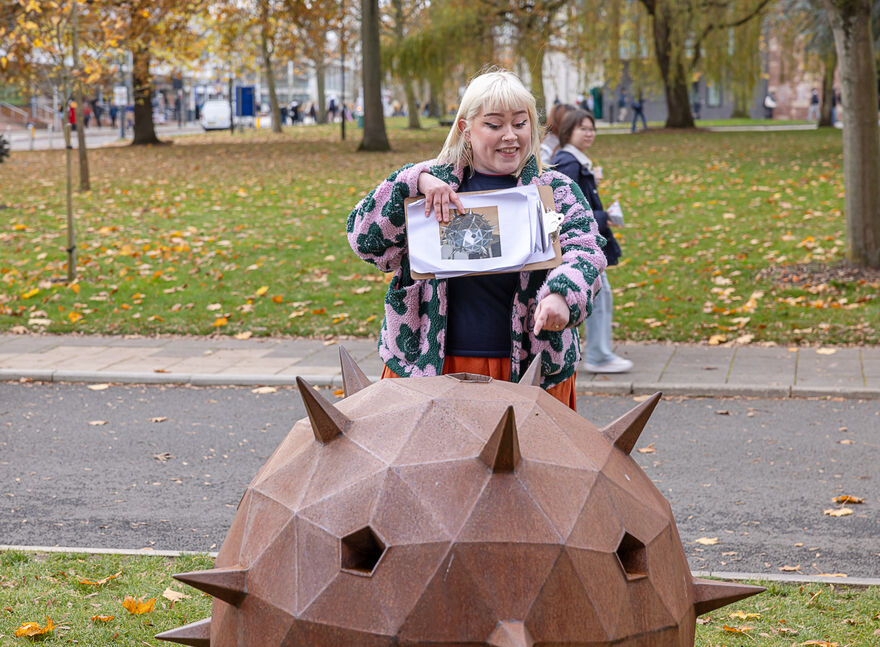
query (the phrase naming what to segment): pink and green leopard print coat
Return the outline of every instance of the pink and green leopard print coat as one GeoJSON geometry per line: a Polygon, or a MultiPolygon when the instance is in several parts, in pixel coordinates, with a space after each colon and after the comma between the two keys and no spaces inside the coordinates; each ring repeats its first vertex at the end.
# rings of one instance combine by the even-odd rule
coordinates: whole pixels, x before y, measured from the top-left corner
{"type": "MultiPolygon", "coordinates": [[[[522,271],[514,298],[511,319],[510,381],[518,381],[533,359],[540,354],[544,389],[559,384],[575,373],[580,357],[580,345],[577,327],[591,312],[593,297],[600,283],[597,279],[607,264],[600,247],[606,242],[598,233],[596,222],[579,187],[566,176],[551,170],[538,174],[536,161],[533,156],[526,164],[517,184],[549,185],[553,190],[556,210],[565,217],[560,231],[562,264],[552,270],[522,271]],[[563,295],[570,309],[569,325],[562,331],[541,331],[537,336],[533,334],[534,313],[539,301],[552,292],[563,295]]],[[[420,172],[429,172],[456,189],[461,183],[463,170],[431,160],[404,167],[393,173],[356,205],[347,218],[348,242],[358,255],[384,272],[394,272],[385,299],[385,317],[381,327],[378,349],[382,360],[397,375],[410,377],[441,375],[444,360],[447,305],[446,280],[415,280],[411,278],[406,241],[404,199],[418,194],[417,184],[420,172]]]]}

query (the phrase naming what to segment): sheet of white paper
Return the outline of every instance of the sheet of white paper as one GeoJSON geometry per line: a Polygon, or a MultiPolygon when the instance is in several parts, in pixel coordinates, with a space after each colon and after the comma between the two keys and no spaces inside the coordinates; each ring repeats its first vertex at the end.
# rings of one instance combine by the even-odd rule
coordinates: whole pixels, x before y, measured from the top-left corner
{"type": "MultiPolygon", "coordinates": [[[[407,211],[408,242],[411,268],[416,272],[444,277],[481,272],[513,271],[534,260],[535,243],[540,244],[537,233],[537,205],[541,200],[536,186],[530,185],[485,194],[460,196],[464,207],[479,214],[481,207],[497,207],[497,224],[492,224],[492,244],[484,248],[485,254],[481,257],[450,245],[441,244],[441,228],[434,215],[426,218],[424,212],[424,200],[418,200],[410,204],[407,211]]],[[[464,232],[465,241],[473,239],[472,233],[464,232]]]]}
{"type": "Polygon", "coordinates": [[[619,203],[616,199],[606,210],[608,218],[613,225],[620,226],[624,226],[624,216],[619,203]]]}

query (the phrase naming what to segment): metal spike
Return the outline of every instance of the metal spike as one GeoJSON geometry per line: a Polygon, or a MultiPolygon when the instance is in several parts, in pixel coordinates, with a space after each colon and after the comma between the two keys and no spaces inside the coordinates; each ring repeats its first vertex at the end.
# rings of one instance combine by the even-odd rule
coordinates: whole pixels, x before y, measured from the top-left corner
{"type": "Polygon", "coordinates": [[[521,459],[521,455],[519,446],[513,406],[508,406],[496,428],[484,447],[479,458],[494,472],[510,472],[514,470],[521,459]]]}
{"type": "Polygon", "coordinates": [[[340,345],[339,351],[344,393],[346,398],[347,397],[371,385],[371,382],[360,368],[346,349],[340,345]]]}
{"type": "Polygon", "coordinates": [[[247,568],[233,567],[190,572],[172,575],[175,579],[207,593],[232,605],[238,605],[244,598],[247,592],[247,568]]]}
{"type": "Polygon", "coordinates": [[[619,449],[626,454],[630,454],[653,411],[662,396],[662,392],[655,392],[650,398],[639,404],[630,411],[617,419],[601,430],[604,436],[619,449]]]}
{"type": "Polygon", "coordinates": [[[306,407],[313,431],[316,438],[319,442],[326,444],[348,428],[350,421],[345,415],[340,412],[328,401],[316,392],[310,384],[298,375],[296,380],[301,396],[306,407]]]}
{"type": "Polygon", "coordinates": [[[186,645],[193,647],[210,647],[210,641],[211,617],[171,630],[155,635],[155,639],[186,645]]]}
{"type": "Polygon", "coordinates": [[[694,604],[695,614],[700,615],[737,601],[765,591],[764,587],[693,578],[692,583],[695,599],[694,604]]]}
{"type": "Polygon", "coordinates": [[[537,355],[533,360],[526,371],[519,380],[519,384],[526,384],[534,386],[540,386],[542,381],[541,366],[541,356],[537,355]]]}

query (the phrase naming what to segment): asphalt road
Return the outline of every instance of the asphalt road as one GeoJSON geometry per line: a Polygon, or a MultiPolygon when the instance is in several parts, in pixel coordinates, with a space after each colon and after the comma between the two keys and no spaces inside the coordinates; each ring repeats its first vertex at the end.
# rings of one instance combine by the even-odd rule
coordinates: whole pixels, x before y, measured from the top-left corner
{"type": "MultiPolygon", "coordinates": [[[[253,388],[223,387],[116,386],[94,391],[86,385],[0,383],[0,544],[211,551],[219,548],[246,485],[304,410],[296,389],[280,388],[272,393],[255,393],[253,388]]],[[[809,575],[845,573],[852,577],[880,578],[880,401],[717,399],[675,399],[660,402],[633,455],[671,504],[693,570],[778,574],[785,571],[809,575]],[[839,507],[830,500],[842,493],[866,499],[849,516],[831,517],[822,511],[839,507]],[[695,543],[700,538],[718,538],[714,546],[695,543]]],[[[601,427],[635,405],[631,397],[594,396],[578,398],[580,413],[601,427]]]]}

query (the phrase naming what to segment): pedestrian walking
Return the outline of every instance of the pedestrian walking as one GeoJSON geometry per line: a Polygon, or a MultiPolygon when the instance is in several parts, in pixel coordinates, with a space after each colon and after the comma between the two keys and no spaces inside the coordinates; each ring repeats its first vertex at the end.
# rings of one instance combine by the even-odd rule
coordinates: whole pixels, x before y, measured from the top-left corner
{"type": "Polygon", "coordinates": [[[71,126],[71,130],[76,131],[76,113],[77,105],[75,101],[69,99],[68,106],[68,120],[71,126]]]}
{"type": "Polygon", "coordinates": [[[773,119],[774,111],[777,104],[774,92],[769,92],[765,97],[763,105],[765,109],[765,119],[773,119]]]}
{"type": "Polygon", "coordinates": [[[643,102],[641,93],[638,98],[633,100],[631,106],[633,111],[631,133],[635,132],[637,128],[637,122],[640,118],[643,126],[643,130],[647,130],[647,124],[643,109],[643,102]]]}
{"type": "Polygon", "coordinates": [[[807,117],[809,121],[817,121],[820,115],[820,101],[819,94],[815,86],[811,91],[811,96],[808,111],[808,115],[807,117]]]}
{"type": "MultiPolygon", "coordinates": [[[[594,116],[588,112],[579,109],[568,112],[563,119],[559,134],[559,146],[553,158],[555,168],[576,182],[589,202],[600,233],[607,241],[603,250],[608,266],[617,265],[622,254],[597,189],[598,184],[602,179],[602,168],[594,166],[587,153],[596,138],[596,126],[594,116]]],[[[606,270],[600,274],[601,286],[593,301],[593,311],[586,321],[586,349],[584,367],[592,373],[619,373],[629,371],[633,367],[632,361],[614,354],[612,343],[613,315],[613,296],[606,270]]]]}
{"type": "Polygon", "coordinates": [[[832,100],[831,119],[832,125],[836,125],[838,121],[838,107],[840,104],[840,95],[837,89],[835,87],[832,91],[832,100]]]}
{"type": "Polygon", "coordinates": [[[379,354],[384,363],[383,377],[418,377],[460,372],[481,374],[505,381],[518,381],[537,356],[542,363],[542,387],[574,410],[574,380],[581,352],[577,328],[591,309],[595,284],[606,263],[600,250],[597,227],[585,200],[569,178],[544,167],[538,155],[540,142],[535,99],[516,76],[506,71],[493,71],[474,78],[464,92],[453,124],[437,159],[402,167],[359,202],[347,219],[348,241],[359,256],[385,272],[394,272],[385,299],[385,318],[380,329],[379,354]],[[511,188],[530,184],[554,186],[554,207],[563,217],[560,239],[563,262],[550,270],[464,276],[450,279],[412,279],[407,251],[404,198],[422,193],[425,197],[425,216],[447,224],[453,216],[453,208],[464,210],[457,192],[511,188]]]}

